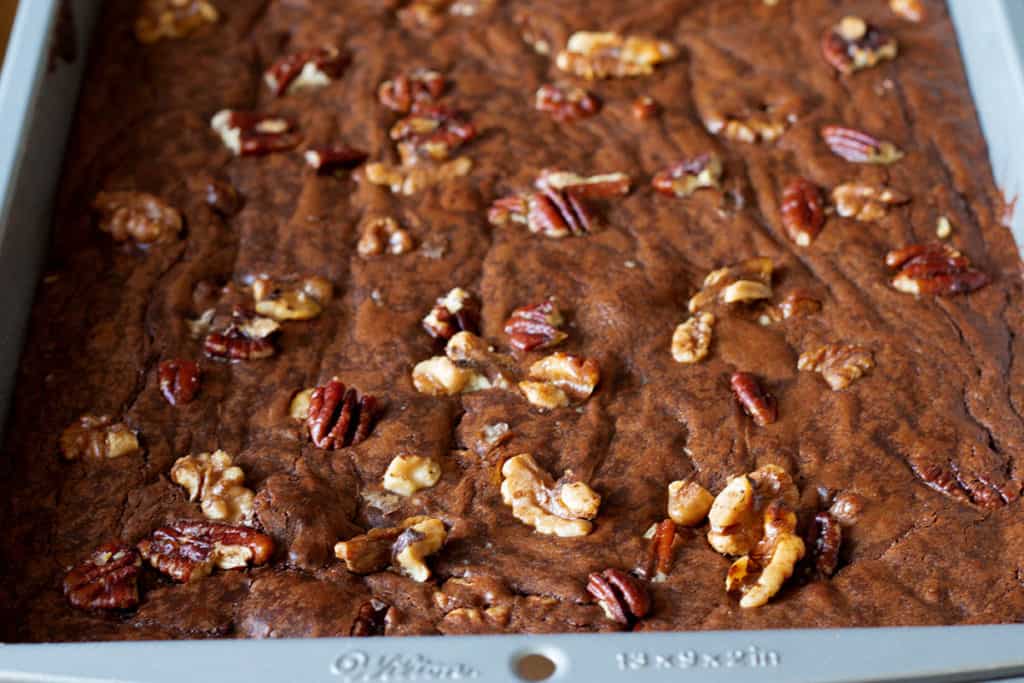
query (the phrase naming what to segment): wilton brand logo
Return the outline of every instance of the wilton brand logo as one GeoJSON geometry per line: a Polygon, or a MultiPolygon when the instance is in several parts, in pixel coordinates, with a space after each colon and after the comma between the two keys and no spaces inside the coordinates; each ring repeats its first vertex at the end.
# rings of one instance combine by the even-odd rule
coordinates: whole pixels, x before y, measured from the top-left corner
{"type": "Polygon", "coordinates": [[[363,651],[356,650],[342,653],[332,663],[330,672],[340,677],[344,683],[371,683],[379,681],[439,681],[473,679],[479,677],[479,672],[467,664],[438,662],[418,653],[409,655],[391,654],[372,656],[363,651]]]}

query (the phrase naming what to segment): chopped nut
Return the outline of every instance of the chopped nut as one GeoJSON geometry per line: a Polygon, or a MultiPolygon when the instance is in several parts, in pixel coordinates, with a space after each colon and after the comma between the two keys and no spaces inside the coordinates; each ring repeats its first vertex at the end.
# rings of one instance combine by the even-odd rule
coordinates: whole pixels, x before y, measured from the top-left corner
{"type": "Polygon", "coordinates": [[[138,605],[139,599],[137,580],[141,565],[140,556],[133,547],[109,543],[101,546],[86,559],[68,572],[63,581],[63,592],[72,606],[82,609],[129,609],[138,605]]]}
{"type": "Polygon", "coordinates": [[[839,559],[839,551],[842,540],[842,528],[837,519],[830,512],[824,511],[818,513],[814,518],[808,530],[809,545],[811,549],[811,555],[814,559],[814,566],[818,574],[824,577],[830,577],[835,573],[839,559]]]}
{"type": "Polygon", "coordinates": [[[708,354],[712,338],[712,331],[716,316],[710,313],[703,312],[695,315],[676,327],[671,343],[671,352],[675,361],[681,363],[696,363],[705,358],[708,354]]]}
{"type": "Polygon", "coordinates": [[[448,536],[443,523],[438,519],[420,516],[408,518],[396,527],[371,529],[369,533],[335,544],[335,555],[344,562],[351,573],[368,574],[386,569],[390,564],[394,564],[404,573],[420,583],[430,578],[430,571],[424,561],[426,557],[439,551],[448,536]]]}
{"type": "Polygon", "coordinates": [[[349,55],[341,53],[334,45],[320,48],[310,49],[280,58],[264,73],[264,80],[273,93],[277,96],[302,90],[322,87],[339,78],[350,61],[349,55]]]}
{"type": "Polygon", "coordinates": [[[315,388],[309,398],[307,424],[312,442],[319,448],[329,450],[357,445],[368,438],[373,429],[378,411],[378,402],[374,396],[367,394],[360,396],[354,388],[346,388],[345,384],[335,377],[325,384],[315,388]]]}
{"type": "Polygon", "coordinates": [[[256,313],[278,321],[297,320],[307,320],[319,316],[323,309],[323,304],[327,303],[333,295],[333,287],[329,281],[319,276],[312,276],[293,283],[280,283],[263,276],[254,280],[252,287],[256,313]]]}
{"type": "Polygon", "coordinates": [[[661,109],[658,104],[652,97],[644,95],[635,99],[632,104],[632,113],[635,119],[643,120],[651,118],[657,115],[661,109]]]}
{"type": "Polygon", "coordinates": [[[88,460],[101,460],[117,458],[138,453],[141,449],[136,433],[123,423],[114,423],[112,418],[107,415],[95,416],[86,414],[65,429],[60,436],[60,450],[65,459],[71,461],[83,459],[88,460]]]}
{"type": "Polygon", "coordinates": [[[96,195],[92,206],[101,215],[99,224],[100,230],[109,233],[115,241],[120,242],[131,240],[137,244],[147,246],[152,244],[172,242],[177,239],[183,227],[183,221],[180,213],[157,196],[148,193],[136,192],[101,192],[96,195]]]}
{"type": "Polygon", "coordinates": [[[599,368],[596,361],[582,358],[560,352],[556,352],[532,364],[529,371],[530,381],[520,383],[520,387],[532,404],[544,407],[553,407],[546,404],[550,401],[549,393],[557,396],[557,392],[551,391],[545,394],[545,390],[538,387],[538,383],[546,385],[566,397],[566,402],[559,405],[566,405],[569,400],[579,402],[585,401],[591,395],[599,380],[599,368]]]}
{"type": "Polygon", "coordinates": [[[714,500],[713,496],[702,486],[695,481],[680,481],[670,482],[668,489],[668,505],[667,512],[672,521],[678,525],[687,527],[699,525],[707,516],[714,500]]]}
{"type": "Polygon", "coordinates": [[[163,395],[170,405],[175,406],[191,402],[199,388],[200,380],[200,370],[198,365],[195,361],[185,360],[167,360],[160,363],[158,369],[159,386],[163,395]]]}
{"type": "Polygon", "coordinates": [[[939,242],[911,245],[899,250],[887,252],[886,265],[893,269],[898,269],[898,273],[891,281],[891,285],[899,291],[916,295],[920,294],[946,296],[971,292],[987,285],[991,280],[985,273],[972,267],[968,259],[957,250],[947,244],[939,242]]]}
{"type": "Polygon", "coordinates": [[[899,192],[886,187],[879,187],[858,183],[846,183],[836,187],[832,192],[832,199],[838,215],[866,222],[879,220],[887,214],[890,207],[911,201],[909,197],[899,192]]]}
{"type": "Polygon", "coordinates": [[[608,618],[627,626],[647,615],[650,608],[650,599],[646,592],[636,579],[617,569],[608,569],[599,573],[591,573],[588,578],[587,590],[595,599],[602,608],[608,618]]]}
{"type": "Polygon", "coordinates": [[[689,311],[695,313],[716,301],[723,303],[748,302],[772,297],[771,285],[773,266],[771,259],[764,257],[756,257],[713,271],[707,275],[700,291],[689,300],[689,311]]]}
{"type": "Polygon", "coordinates": [[[892,11],[909,21],[916,22],[922,21],[924,17],[924,8],[922,0],[890,0],[889,4],[892,11]]]}
{"type": "Polygon", "coordinates": [[[822,49],[825,59],[841,73],[848,74],[858,70],[875,66],[884,60],[896,58],[898,51],[898,46],[896,40],[857,16],[847,16],[825,32],[822,41],[822,49]]]}
{"type": "Polygon", "coordinates": [[[407,113],[413,110],[415,106],[432,103],[439,99],[444,92],[446,85],[443,75],[436,71],[424,68],[420,68],[406,74],[402,74],[381,83],[377,91],[378,99],[385,107],[399,113],[407,113]]]}
{"type": "Polygon", "coordinates": [[[557,484],[547,473],[543,471],[530,454],[520,454],[506,460],[502,467],[503,480],[501,486],[502,500],[512,508],[513,516],[539,533],[567,537],[575,537],[588,535],[592,528],[591,520],[596,517],[602,497],[583,482],[569,483],[565,480],[572,475],[569,470],[557,484]]]}
{"type": "Polygon", "coordinates": [[[300,138],[294,131],[294,124],[286,118],[258,113],[225,109],[216,113],[211,120],[211,127],[220,137],[224,145],[237,156],[259,155],[287,151],[298,145],[300,138]]]}
{"type": "Polygon", "coordinates": [[[252,516],[254,493],[243,485],[245,477],[241,468],[234,465],[232,457],[222,449],[211,453],[184,456],[176,460],[171,470],[171,480],[188,490],[190,502],[199,500],[202,512],[209,519],[237,523],[248,523],[252,516]]]}
{"type": "Polygon", "coordinates": [[[205,353],[211,357],[228,359],[232,361],[261,359],[270,357],[276,352],[270,337],[279,330],[279,323],[269,318],[255,316],[240,308],[233,310],[231,323],[222,331],[208,333],[204,340],[203,348],[205,353]]]}
{"type": "Polygon", "coordinates": [[[946,239],[950,237],[952,233],[952,225],[947,216],[940,216],[937,221],[936,230],[936,236],[940,239],[946,239]]]}
{"type": "Polygon", "coordinates": [[[151,44],[163,39],[179,39],[187,37],[205,25],[216,23],[220,17],[216,8],[205,0],[144,0],[134,26],[135,37],[140,43],[151,44]]]}
{"type": "Polygon", "coordinates": [[[509,336],[511,345],[519,350],[528,351],[553,347],[565,340],[568,335],[559,329],[564,320],[553,299],[548,299],[540,303],[515,309],[504,326],[505,333],[509,336]]]}
{"type": "Polygon", "coordinates": [[[462,113],[441,105],[426,105],[415,107],[411,114],[395,123],[390,130],[390,138],[396,141],[400,157],[404,165],[414,165],[421,159],[440,161],[448,159],[451,152],[476,137],[477,132],[474,126],[462,113]]]}
{"type": "Polygon", "coordinates": [[[431,458],[414,455],[398,455],[391,462],[384,475],[383,482],[383,487],[387,490],[403,496],[410,496],[422,489],[433,487],[441,477],[441,466],[431,458]]]}
{"type": "Polygon", "coordinates": [[[760,426],[766,426],[773,423],[777,420],[777,404],[774,397],[763,389],[757,379],[753,374],[745,372],[736,372],[731,376],[730,383],[733,391],[746,413],[751,416],[756,424],[760,426]]]}
{"type": "Polygon", "coordinates": [[[459,286],[451,290],[443,297],[438,299],[435,306],[422,321],[423,327],[431,337],[444,340],[449,340],[459,332],[464,331],[475,333],[479,331],[480,315],[480,304],[474,296],[459,286]]]}
{"type": "Polygon", "coordinates": [[[823,228],[825,220],[825,212],[819,188],[805,178],[797,177],[786,186],[782,196],[781,213],[784,226],[790,238],[799,246],[807,247],[823,228]]]}
{"type": "Polygon", "coordinates": [[[557,84],[545,84],[538,89],[535,96],[534,106],[537,110],[549,113],[554,120],[562,122],[571,122],[597,114],[601,108],[601,101],[595,96],[582,88],[557,84]]]}
{"type": "Polygon", "coordinates": [[[671,565],[672,555],[672,548],[676,535],[676,527],[673,519],[666,519],[654,526],[654,532],[651,536],[651,543],[647,563],[643,570],[642,575],[654,582],[661,582],[665,581],[671,565]]]}
{"type": "Polygon", "coordinates": [[[622,35],[612,32],[602,32],[579,31],[571,35],[566,46],[556,57],[556,64],[559,69],[590,80],[611,77],[627,77],[653,74],[653,67],[662,62],[674,59],[679,51],[670,43],[649,38],[622,35]]]}
{"type": "Polygon", "coordinates": [[[267,535],[246,527],[205,520],[181,520],[167,527],[160,528],[138,544],[138,551],[154,568],[179,582],[188,582],[207,576],[215,567],[224,570],[239,569],[251,565],[263,565],[269,560],[274,550],[273,540],[267,535]]]}
{"type": "Polygon", "coordinates": [[[335,174],[343,170],[350,170],[362,164],[369,157],[366,152],[344,144],[336,144],[311,148],[304,153],[304,157],[308,166],[314,169],[318,174],[325,175],[335,174]]]}
{"type": "Polygon", "coordinates": [[[409,196],[452,179],[468,175],[473,166],[471,160],[466,157],[460,157],[436,166],[395,166],[378,162],[365,165],[366,180],[375,185],[388,186],[392,193],[409,196]]]}
{"type": "Polygon", "coordinates": [[[840,126],[825,126],[821,131],[822,138],[833,153],[847,161],[854,163],[887,165],[896,162],[904,156],[903,152],[891,142],[881,141],[864,132],[840,126]]]}
{"type": "Polygon", "coordinates": [[[385,635],[388,614],[391,608],[387,603],[376,599],[371,599],[360,606],[349,632],[350,637],[357,637],[380,636],[385,635]]]}
{"type": "Polygon", "coordinates": [[[361,230],[361,236],[357,245],[357,252],[364,258],[377,255],[386,254],[400,255],[410,251],[415,247],[415,243],[409,232],[401,228],[395,219],[388,217],[373,217],[364,221],[361,230]]]}
{"type": "Polygon", "coordinates": [[[801,354],[798,363],[798,370],[819,372],[833,391],[839,391],[847,387],[875,366],[871,352],[857,345],[827,344],[801,354]]]}
{"type": "Polygon", "coordinates": [[[705,153],[691,159],[686,159],[664,169],[655,174],[652,180],[653,187],[660,193],[680,198],[688,197],[696,191],[703,188],[719,189],[722,172],[722,164],[718,155],[711,153],[705,153]]]}

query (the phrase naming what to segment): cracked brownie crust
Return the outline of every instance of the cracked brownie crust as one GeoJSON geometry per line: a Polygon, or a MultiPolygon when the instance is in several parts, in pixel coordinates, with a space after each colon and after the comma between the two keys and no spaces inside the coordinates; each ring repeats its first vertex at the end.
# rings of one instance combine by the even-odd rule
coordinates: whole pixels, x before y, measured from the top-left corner
{"type": "Polygon", "coordinates": [[[991,173],[944,2],[927,1],[920,21],[908,21],[880,2],[845,0],[683,0],[555,1],[247,0],[201,3],[179,31],[149,22],[139,43],[135,1],[108,2],[97,35],[59,194],[50,256],[39,287],[3,447],[0,566],[5,641],[823,627],[1012,622],[1024,619],[1024,520],[1019,499],[1024,461],[1024,321],[1019,259],[991,173]],[[726,574],[746,591],[757,557],[739,566],[707,543],[709,495],[758,472],[788,473],[787,513],[769,505],[764,518],[783,524],[788,553],[807,556],[768,604],[749,610],[724,588],[726,574]],[[577,30],[657,37],[657,63],[591,61],[563,48],[577,30]],[[183,528],[207,545],[193,581],[176,583],[134,553],[183,528]],[[354,554],[371,528],[397,537],[389,559],[399,569],[406,550],[422,554],[428,576],[384,568],[358,574],[335,555],[340,540],[354,554]],[[430,392],[417,391],[412,368],[433,357],[435,374],[474,333],[487,341],[461,379],[477,391],[442,391],[451,377],[431,376],[430,392]],[[510,458],[523,454],[541,487],[526,512],[503,499],[510,458]],[[230,453],[217,472],[194,469],[194,496],[171,475],[179,458],[230,453]],[[766,276],[729,268],[739,299],[726,305],[709,272],[770,258],[766,276]],[[589,176],[626,174],[582,201],[551,169],[589,176]],[[282,125],[230,119],[216,132],[209,123],[221,111],[260,112],[282,125]],[[62,590],[69,568],[87,563],[72,575],[74,601],[117,603],[114,610],[73,608],[62,590]],[[586,535],[544,535],[521,520],[551,518],[586,535]],[[247,530],[201,520],[222,507],[247,530]],[[886,254],[935,240],[939,223],[949,246],[886,254]],[[398,169],[397,193],[367,177],[398,169]],[[835,28],[846,15],[863,15],[866,28],[835,28]],[[588,501],[574,519],[567,491],[588,501]],[[443,180],[419,172],[449,165],[443,180]],[[276,64],[272,89],[262,74],[276,64]]]}

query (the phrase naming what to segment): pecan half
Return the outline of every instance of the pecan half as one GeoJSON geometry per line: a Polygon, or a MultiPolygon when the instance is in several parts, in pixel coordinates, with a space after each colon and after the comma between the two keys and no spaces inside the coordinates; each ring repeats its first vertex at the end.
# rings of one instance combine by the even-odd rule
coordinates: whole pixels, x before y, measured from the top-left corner
{"type": "Polygon", "coordinates": [[[436,304],[422,321],[422,326],[430,336],[436,339],[449,340],[462,330],[476,334],[479,330],[480,318],[480,304],[476,297],[462,288],[456,287],[449,291],[444,297],[437,299],[436,304]]]}
{"type": "Polygon", "coordinates": [[[287,118],[273,115],[226,109],[216,113],[211,120],[211,127],[220,137],[224,145],[237,156],[258,155],[287,151],[297,146],[302,138],[294,132],[295,124],[287,118]]]}
{"type": "Polygon", "coordinates": [[[803,353],[798,359],[798,370],[819,372],[833,391],[839,391],[847,387],[875,366],[871,352],[859,346],[844,344],[827,344],[803,353]]]}
{"type": "Polygon", "coordinates": [[[357,244],[357,251],[363,258],[384,254],[400,255],[411,251],[415,246],[415,242],[408,231],[400,227],[398,223],[394,218],[377,216],[364,220],[361,227],[361,236],[357,244]]]}
{"type": "Polygon", "coordinates": [[[857,16],[847,16],[826,31],[822,39],[822,51],[826,60],[841,73],[848,74],[861,69],[872,67],[887,59],[892,59],[897,56],[898,48],[896,40],[879,29],[857,16]]]}
{"type": "Polygon", "coordinates": [[[840,126],[830,125],[822,128],[821,133],[823,140],[833,153],[849,162],[855,163],[888,165],[897,161],[904,156],[903,152],[891,142],[881,141],[864,132],[840,126]]]}
{"type": "Polygon", "coordinates": [[[407,73],[398,75],[389,80],[385,81],[378,87],[377,94],[379,102],[387,108],[399,113],[408,113],[418,105],[430,104],[439,99],[447,86],[444,76],[438,72],[430,69],[420,68],[407,73]]]}
{"type": "Polygon", "coordinates": [[[649,119],[654,117],[659,113],[660,109],[659,105],[652,97],[644,95],[637,98],[633,101],[631,109],[634,118],[641,120],[649,119]]]}
{"type": "Polygon", "coordinates": [[[329,382],[315,389],[310,397],[307,424],[312,442],[319,448],[329,450],[356,445],[368,438],[373,429],[378,410],[378,402],[374,396],[365,394],[360,397],[354,388],[348,388],[336,378],[332,378],[329,382]]]}
{"type": "Polygon", "coordinates": [[[255,360],[267,358],[273,355],[276,350],[270,338],[274,334],[279,330],[279,323],[269,318],[255,316],[241,308],[234,308],[231,321],[223,331],[212,331],[204,338],[203,349],[208,356],[234,361],[255,360]]]}
{"type": "Polygon", "coordinates": [[[819,234],[825,223],[825,212],[820,189],[806,178],[796,177],[788,184],[782,194],[781,212],[783,224],[790,239],[800,246],[809,246],[813,239],[819,234]]]}
{"type": "Polygon", "coordinates": [[[907,20],[915,23],[923,20],[925,11],[922,0],[889,0],[890,9],[895,13],[907,20]]]}
{"type": "Polygon", "coordinates": [[[207,576],[215,567],[224,570],[243,568],[249,565],[257,566],[267,563],[274,550],[274,543],[270,536],[246,527],[205,520],[180,520],[174,524],[156,529],[149,537],[139,542],[137,548],[143,559],[147,560],[155,569],[179,582],[188,582],[207,576]]]}
{"type": "Polygon", "coordinates": [[[891,285],[899,291],[916,295],[933,295],[946,296],[971,292],[987,285],[990,281],[988,275],[972,267],[968,259],[957,250],[947,244],[939,242],[911,245],[898,250],[890,251],[886,256],[886,265],[893,269],[899,269],[896,275],[891,281],[891,285]]]}
{"type": "Polygon", "coordinates": [[[415,107],[409,116],[401,119],[392,126],[389,135],[396,142],[403,164],[414,165],[421,159],[440,161],[448,159],[451,152],[476,137],[477,133],[476,129],[463,113],[444,105],[434,104],[415,107]]]}
{"type": "Polygon", "coordinates": [[[387,617],[390,607],[387,603],[374,598],[360,605],[350,630],[349,636],[356,637],[382,636],[386,633],[387,617]]]}
{"type": "Polygon", "coordinates": [[[136,433],[123,423],[114,423],[113,418],[108,415],[95,416],[86,414],[63,430],[59,438],[60,451],[65,459],[71,461],[82,459],[89,460],[101,460],[117,458],[138,453],[141,449],[136,433]]]}
{"type": "Polygon", "coordinates": [[[839,552],[842,539],[842,529],[837,519],[827,511],[823,511],[816,514],[808,529],[808,541],[806,545],[810,548],[814,566],[818,574],[825,577],[830,577],[834,574],[839,562],[839,552]]]}
{"type": "Polygon", "coordinates": [[[110,235],[116,242],[131,241],[144,246],[157,243],[166,243],[176,240],[183,227],[182,216],[178,210],[170,206],[157,196],[147,192],[98,192],[91,206],[100,214],[99,228],[110,235]]]}
{"type": "Polygon", "coordinates": [[[199,366],[195,361],[174,359],[161,362],[158,367],[158,376],[161,393],[170,405],[175,406],[191,402],[200,387],[200,371],[199,366]]]}
{"type": "Polygon", "coordinates": [[[910,197],[891,188],[874,186],[858,183],[844,183],[834,188],[832,192],[832,200],[836,208],[836,212],[840,216],[867,222],[880,220],[887,214],[890,207],[910,202],[910,197]]]}
{"type": "Polygon", "coordinates": [[[602,608],[608,618],[627,626],[646,616],[650,608],[650,600],[647,592],[636,579],[620,570],[610,568],[598,573],[590,573],[586,589],[595,599],[602,608]]]}
{"type": "Polygon", "coordinates": [[[208,0],[144,0],[134,26],[135,37],[140,43],[151,44],[164,39],[179,39],[187,37],[205,25],[216,23],[220,17],[217,10],[208,0]]]}
{"type": "Polygon", "coordinates": [[[460,157],[438,165],[424,166],[396,166],[379,162],[367,164],[365,168],[365,177],[370,184],[387,186],[392,193],[409,196],[456,178],[468,175],[472,169],[472,161],[466,157],[460,157]]]}
{"type": "Polygon", "coordinates": [[[672,519],[667,519],[655,525],[651,541],[647,562],[644,568],[643,575],[654,582],[661,582],[666,579],[672,562],[672,550],[676,535],[676,525],[672,519]]]}
{"type": "Polygon", "coordinates": [[[535,93],[534,106],[536,110],[549,113],[554,120],[562,122],[571,122],[597,114],[601,108],[602,104],[599,98],[582,88],[561,84],[544,84],[535,93]]]}
{"type": "Polygon", "coordinates": [[[775,398],[762,388],[756,376],[747,372],[735,372],[730,379],[730,384],[734,393],[744,410],[754,421],[757,425],[764,426],[774,423],[777,419],[777,404],[775,398]]]}
{"type": "Polygon", "coordinates": [[[131,609],[139,604],[139,595],[137,581],[141,566],[141,560],[136,550],[132,547],[109,543],[101,546],[86,559],[68,572],[63,581],[63,591],[71,606],[83,609],[131,609]]]}
{"type": "Polygon", "coordinates": [[[311,148],[304,153],[304,157],[308,166],[312,168],[319,174],[324,175],[333,174],[343,170],[351,170],[362,164],[370,156],[366,152],[344,144],[336,144],[311,148]]]}
{"type": "Polygon", "coordinates": [[[771,298],[773,293],[771,284],[773,271],[773,261],[766,257],[755,257],[712,271],[706,276],[701,288],[689,301],[688,308],[692,314],[716,302],[725,304],[746,303],[771,298]]]}
{"type": "Polygon", "coordinates": [[[332,45],[319,48],[304,50],[278,59],[264,74],[264,80],[273,93],[278,96],[304,89],[323,87],[340,77],[350,61],[350,57],[332,45]]]}
{"type": "Polygon", "coordinates": [[[651,74],[655,65],[675,58],[678,54],[677,48],[670,43],[650,38],[634,36],[625,36],[612,32],[577,31],[571,35],[564,50],[560,51],[556,57],[556,66],[563,71],[591,80],[612,77],[631,77],[651,74]]]}
{"type": "Polygon", "coordinates": [[[578,537],[588,535],[592,528],[592,520],[597,516],[602,497],[583,482],[569,482],[573,472],[567,470],[558,482],[542,469],[531,454],[520,454],[510,458],[503,463],[501,470],[503,479],[500,488],[503,502],[511,507],[513,516],[539,533],[561,537],[578,537]]]}
{"type": "Polygon", "coordinates": [[[518,350],[527,351],[553,347],[565,340],[568,335],[558,328],[563,324],[564,320],[553,299],[548,299],[538,304],[514,309],[504,327],[504,331],[509,337],[509,343],[518,350]]]}
{"type": "Polygon", "coordinates": [[[695,315],[676,327],[671,342],[671,353],[676,362],[689,364],[698,362],[705,358],[708,354],[712,338],[712,332],[716,317],[710,313],[703,312],[695,315]]]}
{"type": "Polygon", "coordinates": [[[652,185],[659,192],[666,195],[682,198],[689,196],[699,189],[706,188],[719,189],[722,172],[722,164],[718,155],[711,153],[705,153],[693,158],[681,161],[666,168],[655,174],[652,179],[652,185]]]}

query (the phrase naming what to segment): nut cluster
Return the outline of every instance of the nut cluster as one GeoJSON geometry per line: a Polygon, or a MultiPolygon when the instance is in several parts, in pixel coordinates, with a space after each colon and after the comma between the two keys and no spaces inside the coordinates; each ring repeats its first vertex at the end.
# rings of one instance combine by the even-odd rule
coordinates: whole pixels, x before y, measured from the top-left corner
{"type": "Polygon", "coordinates": [[[646,37],[626,36],[612,32],[577,31],[570,36],[565,48],[556,57],[555,64],[561,70],[589,80],[613,77],[617,78],[650,75],[657,64],[674,59],[678,54],[677,48],[670,43],[646,37]]]}
{"type": "Polygon", "coordinates": [[[234,523],[248,523],[253,515],[254,492],[244,486],[245,476],[241,468],[233,464],[233,458],[222,449],[211,453],[191,454],[177,459],[170,472],[171,480],[186,489],[190,501],[199,501],[202,512],[209,519],[234,523]]]}
{"type": "Polygon", "coordinates": [[[541,468],[530,454],[520,454],[507,459],[501,469],[503,478],[501,489],[503,501],[512,508],[513,516],[539,533],[564,537],[575,537],[588,535],[592,528],[591,520],[596,518],[602,497],[583,482],[568,482],[572,474],[569,470],[557,483],[541,468]]]}

